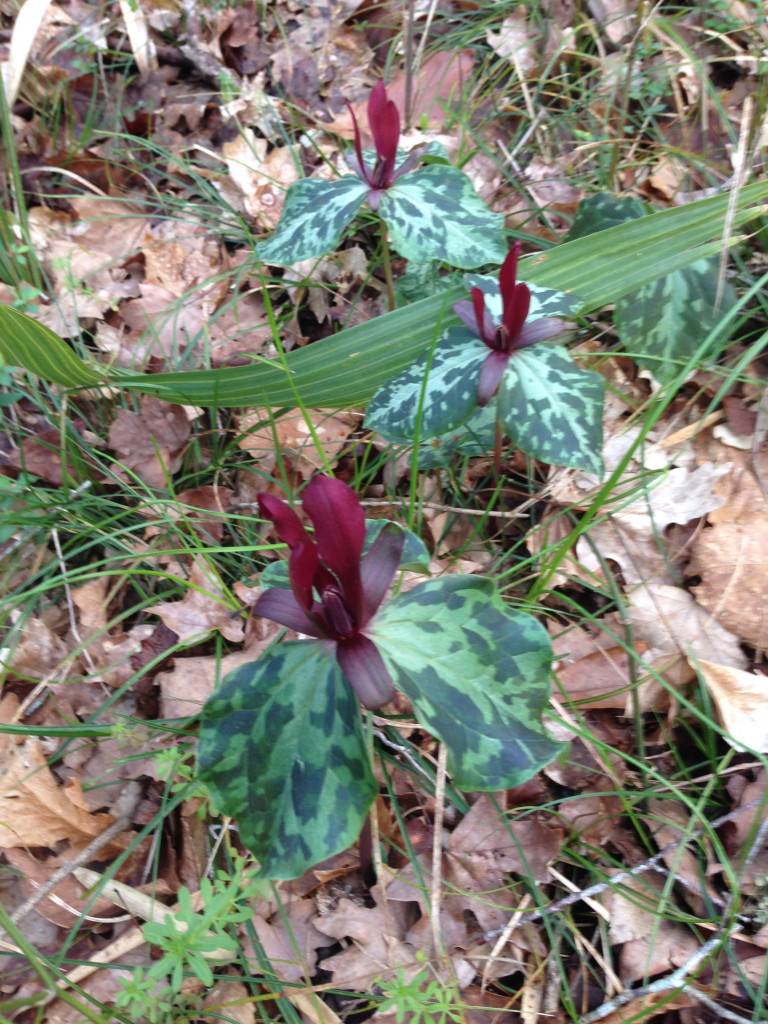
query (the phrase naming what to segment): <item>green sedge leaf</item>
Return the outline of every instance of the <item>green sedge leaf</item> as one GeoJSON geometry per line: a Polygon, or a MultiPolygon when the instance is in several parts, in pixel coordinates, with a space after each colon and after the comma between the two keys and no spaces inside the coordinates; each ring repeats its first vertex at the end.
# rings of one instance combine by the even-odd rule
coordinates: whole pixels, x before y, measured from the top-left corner
{"type": "Polygon", "coordinates": [[[510,359],[497,397],[499,418],[505,432],[517,447],[538,459],[551,464],[585,469],[602,475],[602,424],[605,383],[601,375],[579,368],[563,346],[542,343],[515,352],[510,359]]]}
{"type": "Polygon", "coordinates": [[[283,265],[325,255],[336,248],[346,228],[353,219],[365,200],[369,187],[355,176],[347,175],[337,180],[302,179],[289,187],[279,224],[270,238],[257,246],[257,254],[265,263],[283,265]]]}
{"type": "Polygon", "coordinates": [[[473,189],[470,179],[457,168],[433,165],[404,175],[382,194],[379,212],[389,229],[393,246],[399,254],[409,260],[420,262],[438,259],[464,270],[490,263],[501,263],[507,253],[502,215],[491,212],[473,189]]]}
{"type": "Polygon", "coordinates": [[[244,665],[228,675],[203,709],[198,750],[199,773],[219,809],[236,820],[243,842],[259,861],[261,876],[278,879],[295,878],[316,863],[350,846],[357,838],[377,788],[363,738],[358,701],[345,680],[329,645],[310,640],[281,643],[255,662],[244,665]]]}
{"type": "Polygon", "coordinates": [[[506,606],[489,580],[474,576],[451,576],[427,582],[395,598],[380,611],[367,630],[388,666],[396,686],[412,701],[418,721],[447,745],[449,756],[449,768],[456,784],[466,790],[497,790],[519,785],[557,757],[564,746],[550,738],[540,718],[549,698],[549,674],[552,655],[548,632],[531,616],[506,606]]]}
{"type": "Polygon", "coordinates": [[[365,420],[366,428],[377,431],[390,441],[413,441],[419,410],[421,406],[421,437],[437,436],[453,429],[467,419],[476,406],[478,382],[483,361],[488,352],[487,347],[463,326],[450,327],[437,340],[430,363],[428,354],[423,355],[404,372],[381,388],[370,401],[365,420]],[[422,394],[427,366],[429,370],[423,402],[422,394]]]}

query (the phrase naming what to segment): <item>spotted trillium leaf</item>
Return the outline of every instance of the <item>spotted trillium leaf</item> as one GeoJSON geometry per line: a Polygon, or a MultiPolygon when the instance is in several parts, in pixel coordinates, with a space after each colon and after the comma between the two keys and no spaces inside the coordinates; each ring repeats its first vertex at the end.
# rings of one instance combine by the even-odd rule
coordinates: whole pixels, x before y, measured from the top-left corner
{"type": "Polygon", "coordinates": [[[722,318],[722,311],[733,307],[737,299],[731,285],[726,283],[718,309],[715,305],[718,292],[718,260],[713,258],[699,261],[648,284],[636,292],[616,300],[614,317],[622,344],[638,365],[649,370],[661,384],[672,383],[695,357],[697,365],[714,354],[713,348],[720,340],[713,333],[722,318]],[[709,352],[702,350],[709,337],[709,352]]]}
{"type": "Polygon", "coordinates": [[[303,260],[322,256],[336,248],[346,227],[351,222],[366,199],[369,187],[356,176],[348,175],[334,181],[327,181],[316,179],[302,179],[289,187],[279,225],[269,239],[258,244],[256,250],[260,259],[269,264],[287,265],[303,260]]]}
{"type": "Polygon", "coordinates": [[[389,229],[393,247],[404,258],[418,262],[437,259],[466,270],[490,263],[501,263],[506,254],[502,215],[491,212],[473,189],[470,179],[456,168],[438,165],[432,165],[405,175],[382,193],[379,211],[389,229]]]}
{"type": "Polygon", "coordinates": [[[632,196],[619,196],[601,192],[583,199],[579,204],[574,220],[564,239],[567,242],[646,216],[647,211],[643,203],[632,196]]]}
{"type": "Polygon", "coordinates": [[[456,784],[466,790],[497,790],[519,785],[557,757],[564,747],[545,731],[540,718],[549,698],[549,675],[552,653],[547,631],[531,616],[506,607],[489,579],[456,575],[427,582],[395,598],[382,608],[368,630],[389,668],[397,688],[411,700],[418,721],[447,745],[450,770],[456,784]]]}
{"type": "Polygon", "coordinates": [[[599,474],[603,472],[602,453],[602,428],[604,381],[601,375],[579,368],[562,346],[540,344],[516,352],[507,366],[497,400],[500,421],[505,432],[516,446],[528,454],[547,463],[584,469],[599,474]]]}
{"type": "Polygon", "coordinates": [[[311,866],[351,845],[357,838],[377,789],[363,737],[358,702],[326,642],[295,641],[279,644],[255,662],[243,665],[228,675],[203,710],[198,749],[199,772],[220,811],[236,820],[242,841],[259,861],[262,876],[278,879],[296,878],[311,866]]]}
{"type": "Polygon", "coordinates": [[[486,350],[482,342],[468,333],[462,325],[448,328],[437,340],[430,363],[429,354],[424,355],[405,371],[378,391],[369,403],[365,423],[367,429],[376,430],[388,439],[407,443],[413,440],[418,412],[421,407],[421,437],[433,437],[451,430],[463,422],[476,407],[478,382],[486,350]],[[422,394],[427,366],[429,370],[423,404],[422,394]]]}

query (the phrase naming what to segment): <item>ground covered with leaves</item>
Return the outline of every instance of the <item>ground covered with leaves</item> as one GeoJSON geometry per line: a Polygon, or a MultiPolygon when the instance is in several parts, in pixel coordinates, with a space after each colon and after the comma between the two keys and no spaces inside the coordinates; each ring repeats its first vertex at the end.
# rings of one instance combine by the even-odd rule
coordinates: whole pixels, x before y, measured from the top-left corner
{"type": "MultiPolygon", "coordinates": [[[[54,1024],[89,1021],[356,1022],[755,1022],[768,1020],[768,617],[767,219],[738,220],[737,195],[765,177],[768,28],[759,2],[638,5],[628,2],[373,3],[344,0],[258,2],[0,2],[4,208],[0,212],[0,302],[63,337],[66,348],[44,350],[37,375],[22,368],[38,349],[3,330],[0,376],[0,581],[4,628],[0,659],[0,1020],[54,1024]],[[409,694],[367,705],[360,736],[372,758],[371,811],[361,838],[296,878],[268,879],[197,773],[200,712],[224,681],[297,635],[252,610],[279,576],[291,534],[276,499],[299,499],[318,473],[346,481],[370,519],[407,528],[415,555],[395,582],[403,608],[422,581],[474,573],[497,613],[524,614],[554,650],[550,697],[543,716],[554,759],[520,785],[490,792],[460,790],[445,748],[409,694]],[[357,119],[368,133],[368,96],[381,77],[403,120],[402,148],[440,146],[530,268],[565,246],[716,196],[731,196],[704,260],[667,266],[664,250],[651,254],[664,276],[583,309],[566,305],[568,381],[599,380],[599,413],[563,450],[508,402],[502,426],[463,417],[405,438],[363,419],[380,371],[363,343],[351,355],[360,401],[336,401],[333,358],[266,403],[248,388],[267,360],[299,369],[349,328],[399,357],[400,425],[419,404],[421,369],[408,371],[409,334],[374,333],[416,302],[434,301],[461,280],[448,266],[390,255],[374,212],[355,209],[336,249],[286,266],[256,256],[279,224],[290,185],[348,175],[357,119]],[[223,402],[199,398],[224,368],[241,368],[223,402]],[[56,359],[91,368],[91,386],[65,387],[56,359]],[[171,373],[204,371],[193,387],[171,373]]],[[[621,263],[598,251],[597,278],[616,280],[649,255],[641,250],[621,263]]],[[[480,308],[477,352],[500,337],[480,308]]],[[[330,837],[347,826],[319,803],[330,837]]],[[[499,276],[492,240],[482,275],[499,276]]]]}

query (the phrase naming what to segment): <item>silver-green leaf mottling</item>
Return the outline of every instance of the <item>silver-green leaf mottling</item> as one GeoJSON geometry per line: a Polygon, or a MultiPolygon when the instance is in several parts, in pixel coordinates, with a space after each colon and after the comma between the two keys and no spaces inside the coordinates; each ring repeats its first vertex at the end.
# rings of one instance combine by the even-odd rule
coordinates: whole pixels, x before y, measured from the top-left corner
{"type": "Polygon", "coordinates": [[[497,399],[500,420],[506,435],[524,452],[550,464],[580,468],[599,474],[603,472],[602,451],[602,421],[605,383],[601,375],[580,368],[562,346],[538,344],[514,353],[507,366],[497,399]]]}
{"type": "Polygon", "coordinates": [[[353,219],[364,202],[368,191],[367,185],[355,176],[348,175],[334,181],[327,181],[316,179],[303,179],[290,186],[278,226],[271,237],[257,246],[257,253],[260,259],[269,264],[287,265],[301,260],[323,256],[336,248],[346,228],[353,219]]]}
{"type": "Polygon", "coordinates": [[[355,842],[377,789],[362,734],[359,705],[327,644],[310,641],[291,641],[273,648],[256,662],[245,664],[228,675],[204,707],[198,749],[199,776],[209,789],[219,810],[235,819],[243,842],[259,861],[262,876],[281,879],[296,878],[308,868],[355,842]]]}
{"type": "Polygon", "coordinates": [[[542,725],[541,715],[550,694],[551,645],[546,630],[531,616],[505,606],[490,580],[479,577],[455,575],[427,582],[393,599],[378,615],[369,629],[398,687],[412,701],[418,721],[447,745],[449,769],[456,784],[466,790],[498,790],[521,784],[559,755],[564,746],[551,738],[542,725]]]}
{"type": "Polygon", "coordinates": [[[432,165],[405,175],[382,194],[380,213],[389,229],[393,247],[404,258],[418,262],[439,259],[463,270],[503,261],[507,251],[503,230],[503,216],[490,211],[474,190],[469,178],[456,168],[438,165],[432,165]]]}

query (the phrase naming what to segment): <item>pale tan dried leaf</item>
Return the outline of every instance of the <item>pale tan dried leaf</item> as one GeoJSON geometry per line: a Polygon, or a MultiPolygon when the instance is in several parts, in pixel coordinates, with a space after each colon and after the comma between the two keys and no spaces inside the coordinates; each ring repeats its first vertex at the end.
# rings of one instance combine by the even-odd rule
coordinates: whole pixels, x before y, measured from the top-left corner
{"type": "Polygon", "coordinates": [[[498,32],[486,31],[486,42],[499,56],[509,59],[514,64],[515,68],[524,74],[532,69],[538,60],[542,34],[541,30],[530,16],[530,7],[522,4],[502,21],[498,32]]]}
{"type": "Polygon", "coordinates": [[[576,550],[578,559],[588,571],[601,574],[601,559],[613,559],[619,566],[625,583],[629,585],[644,582],[672,583],[672,579],[663,543],[663,531],[672,523],[683,525],[700,518],[724,504],[724,497],[713,492],[717,481],[730,470],[730,466],[707,463],[693,470],[683,467],[672,468],[664,475],[649,478],[647,487],[629,503],[624,502],[608,517],[590,527],[587,537],[578,539],[576,550]]]}
{"type": "Polygon", "coordinates": [[[14,676],[30,679],[43,679],[50,676],[67,661],[69,652],[64,641],[59,637],[39,618],[31,617],[24,621],[21,631],[21,639],[11,647],[0,648],[0,665],[14,676]]]}
{"type": "Polygon", "coordinates": [[[359,421],[359,414],[333,410],[309,410],[305,412],[299,409],[288,413],[275,422],[260,426],[267,418],[264,413],[257,410],[241,416],[239,422],[241,434],[237,442],[239,447],[248,452],[258,461],[267,457],[276,449],[295,460],[294,468],[306,479],[326,466],[313,435],[313,431],[328,462],[334,463],[349,442],[350,434],[359,421]]]}
{"type": "Polygon", "coordinates": [[[135,473],[150,486],[159,489],[167,486],[168,479],[181,465],[181,453],[191,434],[189,418],[183,407],[170,404],[150,396],[141,398],[139,414],[124,408],[119,409],[109,431],[109,445],[120,453],[123,464],[135,473]]]}
{"type": "Polygon", "coordinates": [[[80,623],[89,633],[104,629],[107,623],[105,599],[108,585],[108,577],[100,576],[87,581],[79,587],[71,588],[72,601],[80,613],[80,623]]]}
{"type": "Polygon", "coordinates": [[[661,672],[672,685],[681,685],[692,680],[695,675],[686,658],[691,651],[698,659],[742,669],[746,667],[747,661],[740,645],[738,637],[724,628],[686,591],[680,588],[663,584],[648,583],[628,590],[628,613],[636,638],[649,644],[650,648],[644,658],[647,663],[661,672]]]}
{"type": "Polygon", "coordinates": [[[664,882],[651,875],[642,878],[629,878],[622,881],[622,887],[631,891],[635,896],[628,896],[617,890],[608,890],[599,897],[609,914],[609,935],[612,943],[622,947],[619,956],[620,976],[627,985],[641,978],[669,972],[671,968],[682,965],[700,948],[700,940],[688,929],[665,916],[659,899],[664,882]]]}
{"type": "Polygon", "coordinates": [[[206,994],[203,1000],[203,1009],[210,1012],[204,1015],[203,1020],[208,1024],[221,1024],[226,1021],[230,1024],[256,1024],[256,1006],[248,989],[243,982],[233,979],[218,980],[206,994]]]}
{"type": "Polygon", "coordinates": [[[38,739],[30,739],[22,746],[13,748],[0,780],[0,847],[51,847],[67,839],[74,850],[85,847],[94,837],[106,829],[115,819],[109,814],[93,814],[87,809],[79,782],[73,780],[65,787],[60,786],[48,766],[38,739]]]}
{"type": "Polygon", "coordinates": [[[205,561],[199,557],[195,557],[190,575],[188,592],[182,600],[174,602],[162,602],[153,606],[150,610],[160,617],[164,624],[178,635],[180,641],[202,640],[217,629],[229,641],[240,642],[244,637],[244,625],[239,611],[227,597],[227,589],[205,561]]]}
{"type": "Polygon", "coordinates": [[[0,69],[3,75],[5,97],[9,110],[13,107],[36,36],[50,4],[50,0],[26,0],[16,16],[11,38],[9,57],[0,69]]]}
{"type": "Polygon", "coordinates": [[[231,178],[241,194],[241,203],[244,210],[263,230],[273,230],[281,218],[287,188],[301,178],[301,169],[293,147],[281,146],[267,153],[267,140],[256,136],[250,127],[242,129],[236,138],[223,144],[222,151],[231,178]]]}
{"type": "Polygon", "coordinates": [[[591,13],[600,26],[604,29],[611,43],[618,44],[631,37],[637,26],[637,15],[636,6],[632,0],[588,0],[588,6],[591,13]]]}
{"type": "Polygon", "coordinates": [[[755,674],[732,667],[699,659],[698,664],[702,678],[714,702],[728,742],[738,750],[748,748],[763,753],[768,753],[768,676],[755,674]]]}

